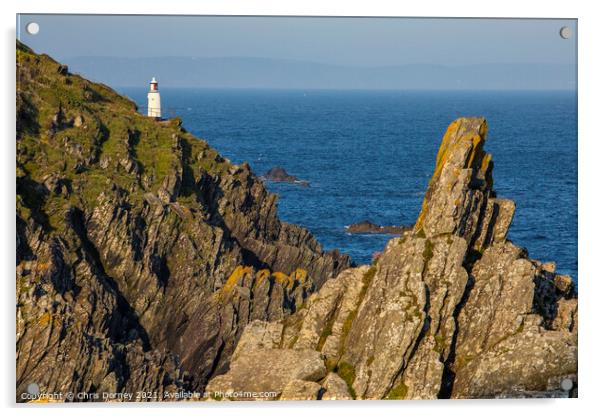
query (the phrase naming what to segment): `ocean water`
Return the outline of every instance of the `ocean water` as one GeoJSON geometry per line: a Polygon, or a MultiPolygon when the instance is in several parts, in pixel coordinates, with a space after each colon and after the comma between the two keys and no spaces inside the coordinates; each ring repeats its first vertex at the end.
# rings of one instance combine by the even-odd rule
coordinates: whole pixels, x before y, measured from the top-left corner
{"type": "MultiPolygon", "coordinates": [[[[309,188],[287,183],[267,183],[269,190],[279,195],[278,207],[281,219],[307,227],[316,237],[325,249],[338,249],[348,254],[358,263],[369,263],[373,253],[382,250],[391,235],[349,235],[344,226],[366,219],[381,225],[412,224],[418,215],[426,188],[434,167],[436,154],[447,125],[458,116],[484,115],[490,125],[485,149],[492,153],[494,162],[494,186],[499,196],[515,200],[517,209],[508,237],[517,244],[527,248],[531,257],[543,261],[555,261],[559,272],[571,274],[577,280],[577,115],[575,92],[463,92],[345,91],[165,89],[161,89],[164,117],[181,116],[185,129],[202,138],[234,163],[248,162],[258,176],[277,165],[284,167],[288,173],[310,182],[309,188]]],[[[121,88],[122,92],[134,99],[143,111],[146,104],[146,89],[121,88]]]]}

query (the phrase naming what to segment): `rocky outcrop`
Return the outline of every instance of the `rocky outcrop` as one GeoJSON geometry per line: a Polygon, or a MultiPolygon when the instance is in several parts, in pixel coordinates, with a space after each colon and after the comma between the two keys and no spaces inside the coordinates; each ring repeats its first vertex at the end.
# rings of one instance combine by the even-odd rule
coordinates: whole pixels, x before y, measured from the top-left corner
{"type": "Polygon", "coordinates": [[[387,234],[400,235],[411,229],[413,227],[403,226],[384,226],[375,224],[367,220],[345,226],[346,232],[353,234],[387,234]]]}
{"type": "MultiPolygon", "coordinates": [[[[453,122],[445,133],[421,211],[412,232],[391,240],[374,264],[346,270],[310,296],[301,310],[277,323],[254,325],[259,331],[247,330],[239,347],[256,354],[267,354],[266,360],[296,351],[314,351],[320,353],[328,373],[322,379],[300,380],[322,385],[319,398],[408,399],[514,397],[564,397],[576,395],[577,371],[577,299],[570,277],[556,274],[554,264],[543,264],[528,257],[527,252],[506,239],[514,211],[514,202],[497,197],[493,189],[491,156],[483,150],[487,128],[483,118],[462,118],[453,122]],[[563,390],[562,386],[573,385],[571,390],[563,390]]],[[[225,390],[243,387],[233,382],[260,371],[268,379],[274,376],[268,367],[249,366],[236,353],[231,370],[210,382],[209,386],[225,390]]],[[[252,391],[264,387],[254,379],[247,379],[244,389],[252,391]]],[[[280,384],[296,382],[301,396],[308,389],[290,376],[280,384]]],[[[287,397],[293,393],[289,386],[287,397]]]]}
{"type": "Polygon", "coordinates": [[[309,182],[305,180],[301,180],[295,176],[288,174],[286,170],[279,166],[275,166],[268,170],[263,177],[264,178],[270,181],[279,182],[285,182],[294,183],[300,185],[304,187],[309,187],[309,182]]]}
{"type": "Polygon", "coordinates": [[[42,392],[154,391],[160,394],[148,400],[161,400],[164,392],[189,390],[202,391],[209,378],[226,370],[242,330],[251,320],[280,320],[296,311],[311,293],[349,266],[351,259],[336,252],[325,253],[307,230],[278,220],[276,195],[269,193],[247,164],[234,165],[220,157],[208,144],[184,131],[179,120],[158,122],[138,114],[134,104],[105,86],[89,82],[71,73],[47,56],[38,55],[20,43],[17,47],[17,118],[17,399],[30,383],[38,383],[42,392]]]}
{"type": "Polygon", "coordinates": [[[470,295],[459,315],[455,362],[453,368],[456,380],[453,390],[454,397],[478,396],[483,397],[540,394],[549,390],[550,395],[561,394],[560,383],[565,377],[576,381],[577,357],[577,304],[571,283],[565,287],[558,284],[562,277],[546,270],[542,265],[527,258],[525,251],[507,242],[488,248],[473,267],[470,295]],[[483,378],[491,378],[490,382],[484,383],[483,378]],[[494,304],[490,299],[499,299],[494,304]]]}

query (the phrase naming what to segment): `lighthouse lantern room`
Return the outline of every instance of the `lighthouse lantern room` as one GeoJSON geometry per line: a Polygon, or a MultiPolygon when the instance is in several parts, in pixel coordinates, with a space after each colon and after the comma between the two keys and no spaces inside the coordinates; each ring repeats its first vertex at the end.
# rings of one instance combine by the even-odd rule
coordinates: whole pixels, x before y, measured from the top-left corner
{"type": "Polygon", "coordinates": [[[148,93],[148,117],[161,118],[161,107],[160,94],[158,90],[158,83],[154,77],[153,77],[150,83],[150,89],[148,93]]]}

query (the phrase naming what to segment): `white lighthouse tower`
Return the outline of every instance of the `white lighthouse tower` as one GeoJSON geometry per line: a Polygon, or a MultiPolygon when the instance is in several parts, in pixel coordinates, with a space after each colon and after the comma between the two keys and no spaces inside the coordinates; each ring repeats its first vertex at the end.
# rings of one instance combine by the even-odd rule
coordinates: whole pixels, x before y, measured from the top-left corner
{"type": "Polygon", "coordinates": [[[161,118],[161,107],[160,94],[158,90],[158,83],[154,77],[153,77],[150,83],[150,89],[148,93],[148,117],[161,118]]]}

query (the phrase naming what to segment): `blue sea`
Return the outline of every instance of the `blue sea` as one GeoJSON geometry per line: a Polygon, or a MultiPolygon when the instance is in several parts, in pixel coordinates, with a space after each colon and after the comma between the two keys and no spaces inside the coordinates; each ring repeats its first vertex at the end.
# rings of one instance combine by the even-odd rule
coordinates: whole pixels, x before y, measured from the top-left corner
{"type": "MultiPolygon", "coordinates": [[[[180,116],[187,130],[203,139],[234,163],[248,162],[258,176],[274,166],[282,166],[291,174],[310,182],[310,188],[287,183],[267,183],[269,190],[279,195],[279,214],[281,219],[309,228],[326,250],[337,248],[350,255],[356,263],[369,263],[373,253],[382,250],[391,235],[349,235],[344,226],[367,219],[381,225],[412,224],[418,215],[427,185],[434,168],[436,154],[447,125],[458,116],[484,115],[490,125],[486,148],[494,156],[494,186],[499,196],[514,200],[518,206],[508,237],[517,244],[527,248],[531,257],[543,261],[555,261],[559,272],[570,274],[577,280],[577,109],[575,92],[374,91],[161,89],[164,117],[180,116]]],[[[121,88],[122,92],[134,99],[142,109],[146,105],[146,89],[121,88]]]]}

